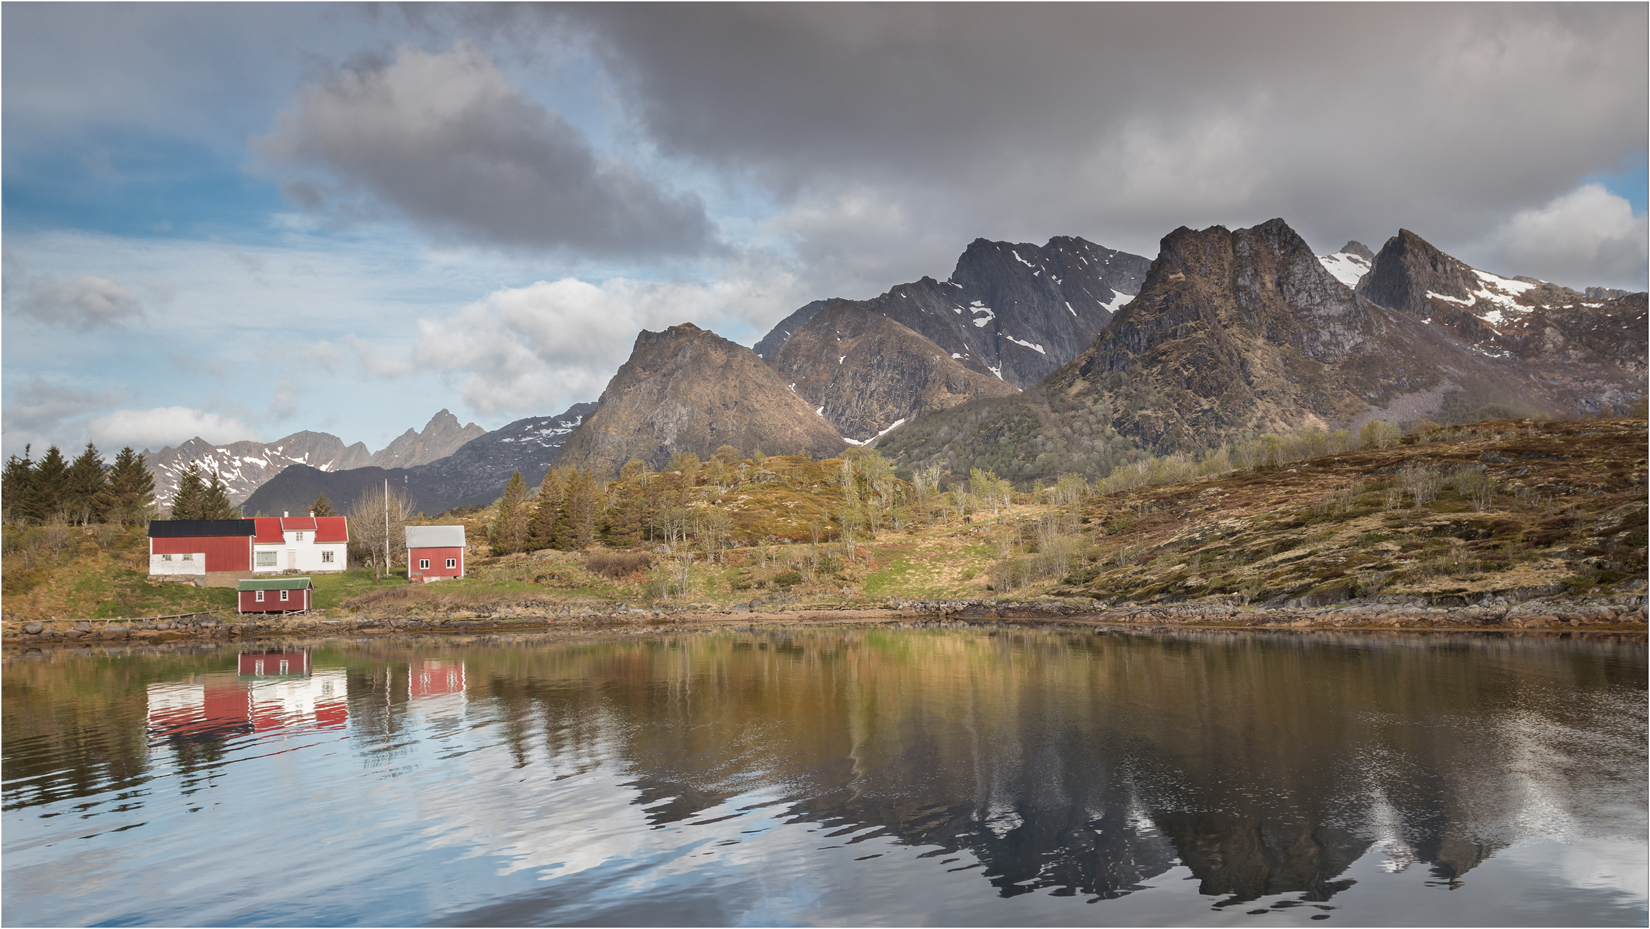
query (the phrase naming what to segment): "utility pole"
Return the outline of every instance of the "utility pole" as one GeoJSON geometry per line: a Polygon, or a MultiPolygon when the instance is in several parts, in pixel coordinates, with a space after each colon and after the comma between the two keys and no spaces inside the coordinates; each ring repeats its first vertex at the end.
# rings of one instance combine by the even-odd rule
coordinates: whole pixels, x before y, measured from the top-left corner
{"type": "Polygon", "coordinates": [[[390,550],[389,529],[389,502],[387,477],[384,482],[385,524],[384,552],[385,556],[384,567],[385,576],[389,573],[388,556],[390,550]]]}

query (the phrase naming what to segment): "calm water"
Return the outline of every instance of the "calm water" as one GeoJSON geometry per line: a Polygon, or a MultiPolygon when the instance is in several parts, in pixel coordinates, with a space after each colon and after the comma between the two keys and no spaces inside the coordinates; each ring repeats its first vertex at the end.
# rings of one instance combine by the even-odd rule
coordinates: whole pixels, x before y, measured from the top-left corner
{"type": "Polygon", "coordinates": [[[92,656],[67,652],[6,656],[3,681],[3,888],[0,917],[7,925],[98,924],[1302,924],[1381,925],[1646,924],[1646,647],[1583,641],[1196,634],[1165,635],[833,630],[564,642],[455,643],[438,639],[331,643],[262,654],[213,649],[92,656]]]}

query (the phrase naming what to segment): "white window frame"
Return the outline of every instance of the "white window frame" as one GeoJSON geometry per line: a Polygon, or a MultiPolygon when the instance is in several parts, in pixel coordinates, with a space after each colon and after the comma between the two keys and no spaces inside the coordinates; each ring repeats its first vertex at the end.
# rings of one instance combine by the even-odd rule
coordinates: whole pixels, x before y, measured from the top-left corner
{"type": "Polygon", "coordinates": [[[193,562],[193,553],[184,553],[182,560],[188,562],[193,562]]]}
{"type": "Polygon", "coordinates": [[[430,564],[430,560],[426,558],[419,560],[419,570],[425,570],[429,569],[430,564]]]}
{"type": "Polygon", "coordinates": [[[295,542],[304,542],[304,532],[300,530],[295,532],[295,542]]]}
{"type": "Polygon", "coordinates": [[[262,568],[266,567],[270,568],[274,568],[278,567],[278,552],[272,551],[257,551],[255,554],[255,567],[262,568]]]}
{"type": "Polygon", "coordinates": [[[162,554],[161,557],[162,561],[169,562],[173,560],[173,556],[170,554],[162,554]]]}
{"type": "Polygon", "coordinates": [[[290,591],[283,588],[280,592],[280,601],[285,602],[289,601],[290,597],[289,598],[290,591]]]}
{"type": "Polygon", "coordinates": [[[321,554],[321,559],[322,563],[334,563],[334,552],[331,550],[324,550],[321,554]]]}
{"type": "Polygon", "coordinates": [[[265,591],[261,590],[257,590],[255,593],[255,602],[264,602],[265,598],[265,591]]]}
{"type": "Polygon", "coordinates": [[[446,569],[455,569],[457,566],[457,558],[447,558],[446,561],[446,569]]]}

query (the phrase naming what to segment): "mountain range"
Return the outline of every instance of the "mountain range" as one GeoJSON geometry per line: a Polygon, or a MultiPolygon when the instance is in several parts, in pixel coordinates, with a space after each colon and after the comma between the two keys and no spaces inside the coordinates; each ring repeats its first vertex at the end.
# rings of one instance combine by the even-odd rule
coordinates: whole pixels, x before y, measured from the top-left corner
{"type": "Polygon", "coordinates": [[[976,240],[965,249],[946,281],[923,277],[868,300],[815,300],[787,316],[749,350],[688,323],[642,334],[596,404],[579,404],[557,417],[528,417],[489,434],[442,411],[419,434],[410,430],[375,455],[324,433],[298,433],[273,443],[189,444],[147,455],[166,500],[188,459],[223,477],[250,513],[301,510],[322,493],[346,505],[370,485],[397,481],[425,512],[492,501],[513,470],[535,483],[554,461],[608,473],[635,457],[658,469],[684,451],[707,457],[719,447],[828,457],[851,445],[875,445],[903,468],[936,463],[957,474],[979,465],[1021,482],[1075,470],[1095,478],[1141,456],[1195,451],[1269,432],[1357,426],[1370,419],[1464,421],[1487,417],[1562,416],[1624,408],[1646,392],[1646,295],[1593,288],[1579,292],[1527,277],[1504,277],[1472,268],[1403,229],[1377,252],[1353,240],[1332,254],[1316,255],[1281,218],[1245,230],[1179,228],[1163,239],[1155,261],[1067,236],[1040,245],[976,240]]]}

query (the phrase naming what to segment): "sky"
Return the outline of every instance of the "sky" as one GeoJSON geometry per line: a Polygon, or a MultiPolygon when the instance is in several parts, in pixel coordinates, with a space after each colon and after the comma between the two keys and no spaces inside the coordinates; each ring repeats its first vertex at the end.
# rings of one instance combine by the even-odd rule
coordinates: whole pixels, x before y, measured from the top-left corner
{"type": "Polygon", "coordinates": [[[1647,289],[1648,7],[1644,4],[1377,4],[539,5],[123,4],[10,2],[0,6],[0,307],[0,455],[94,441],[102,451],[326,431],[375,450],[445,408],[488,429],[597,398],[641,331],[689,321],[749,346],[793,309],[821,297],[866,298],[927,274],[943,280],[975,237],[1033,243],[1068,234],[1151,258],[1174,228],[1244,227],[1282,216],[1321,254],[1356,239],[1375,249],[1404,227],[1480,269],[1581,286],[1647,289]]]}

